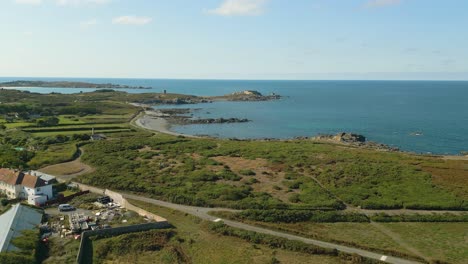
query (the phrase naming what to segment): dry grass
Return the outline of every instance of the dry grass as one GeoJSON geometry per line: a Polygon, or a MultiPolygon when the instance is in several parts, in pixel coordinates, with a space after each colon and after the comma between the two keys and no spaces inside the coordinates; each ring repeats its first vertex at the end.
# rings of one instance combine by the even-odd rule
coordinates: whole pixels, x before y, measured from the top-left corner
{"type": "Polygon", "coordinates": [[[422,170],[431,174],[432,178],[434,184],[439,185],[451,190],[464,199],[468,199],[468,185],[466,184],[468,181],[468,162],[463,160],[446,160],[442,161],[441,160],[437,163],[422,164],[421,168],[422,170]]]}
{"type": "Polygon", "coordinates": [[[251,185],[255,192],[264,192],[268,193],[284,202],[288,202],[288,198],[291,192],[288,192],[288,187],[284,186],[282,182],[284,179],[285,174],[283,171],[284,167],[280,165],[272,165],[265,159],[259,158],[252,160],[239,157],[221,156],[211,158],[214,160],[222,163],[228,166],[233,172],[242,177],[242,179],[239,183],[233,184],[239,186],[243,184],[240,184],[247,181],[251,178],[255,178],[258,182],[251,185]],[[243,170],[250,170],[255,172],[256,176],[243,176],[240,172],[243,170]]]}
{"type": "Polygon", "coordinates": [[[48,166],[41,169],[40,170],[41,172],[46,173],[51,175],[62,176],[68,176],[72,175],[76,176],[94,171],[94,169],[87,165],[83,163],[78,159],[73,161],[54,165],[48,166]]]}

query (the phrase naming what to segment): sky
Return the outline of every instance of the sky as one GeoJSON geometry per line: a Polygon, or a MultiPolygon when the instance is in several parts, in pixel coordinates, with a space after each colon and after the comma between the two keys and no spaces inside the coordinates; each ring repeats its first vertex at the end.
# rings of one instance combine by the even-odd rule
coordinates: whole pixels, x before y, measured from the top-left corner
{"type": "Polygon", "coordinates": [[[213,0],[0,0],[0,77],[68,77],[214,79],[347,79],[424,80],[468,80],[468,1],[462,0],[213,0]]]}

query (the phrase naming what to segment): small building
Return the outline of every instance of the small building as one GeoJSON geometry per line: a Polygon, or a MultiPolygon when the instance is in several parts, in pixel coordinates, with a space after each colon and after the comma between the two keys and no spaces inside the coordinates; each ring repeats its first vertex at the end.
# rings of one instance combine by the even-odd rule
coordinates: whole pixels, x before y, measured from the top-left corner
{"type": "Polygon", "coordinates": [[[91,137],[90,135],[90,140],[95,141],[102,140],[106,139],[106,136],[102,134],[95,134],[94,132],[94,128],[92,128],[91,137]]]}
{"type": "Polygon", "coordinates": [[[5,194],[9,199],[23,199],[27,200],[29,204],[39,206],[43,204],[53,197],[53,191],[51,182],[46,181],[39,177],[26,173],[17,170],[5,169],[1,168],[0,171],[0,192],[5,194]]]}
{"type": "Polygon", "coordinates": [[[10,242],[15,238],[22,235],[22,231],[34,229],[36,227],[41,224],[43,212],[39,210],[20,204],[17,204],[12,206],[9,210],[0,216],[0,252],[5,252],[17,250],[17,248],[10,242]]]}
{"type": "Polygon", "coordinates": [[[93,141],[97,141],[106,139],[106,136],[102,134],[92,134],[90,137],[91,140],[93,141]]]}

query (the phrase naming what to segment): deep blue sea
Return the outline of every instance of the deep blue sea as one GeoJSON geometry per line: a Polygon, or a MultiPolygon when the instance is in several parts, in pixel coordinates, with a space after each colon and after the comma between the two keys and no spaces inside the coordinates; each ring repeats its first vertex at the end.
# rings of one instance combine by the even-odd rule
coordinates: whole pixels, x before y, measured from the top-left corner
{"type": "MultiPolygon", "coordinates": [[[[290,138],[300,136],[312,136],[323,133],[335,133],[343,131],[363,134],[370,140],[398,147],[403,150],[421,153],[458,154],[462,151],[468,151],[468,82],[454,81],[252,81],[230,80],[177,80],[155,79],[109,79],[9,78],[0,78],[0,81],[24,79],[37,80],[75,80],[99,83],[112,83],[153,87],[153,90],[127,90],[134,93],[166,90],[171,93],[177,93],[199,95],[221,95],[243,90],[256,90],[265,94],[276,93],[285,97],[281,100],[264,102],[219,102],[178,107],[202,108],[194,112],[195,117],[234,117],[252,119],[250,123],[174,126],[172,130],[187,134],[200,134],[228,138],[290,138]],[[416,132],[422,135],[416,136],[416,132]]],[[[44,93],[55,92],[70,93],[91,91],[87,89],[37,88],[22,88],[30,91],[44,93]]]]}

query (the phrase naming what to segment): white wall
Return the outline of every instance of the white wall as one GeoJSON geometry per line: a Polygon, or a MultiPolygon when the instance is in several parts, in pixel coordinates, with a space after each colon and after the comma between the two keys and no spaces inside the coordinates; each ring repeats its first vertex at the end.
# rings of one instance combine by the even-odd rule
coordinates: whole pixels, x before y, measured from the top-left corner
{"type": "Polygon", "coordinates": [[[23,198],[27,199],[29,204],[35,204],[33,205],[42,204],[46,201],[49,200],[53,197],[52,185],[46,185],[46,186],[34,188],[30,188],[25,186],[23,186],[23,194],[24,194],[23,198]],[[36,196],[45,196],[41,198],[33,198],[36,196]]]}
{"type": "Polygon", "coordinates": [[[6,194],[9,199],[14,199],[18,198],[19,192],[20,192],[20,188],[17,186],[10,185],[3,182],[0,182],[0,191],[5,194],[6,194]]]}

